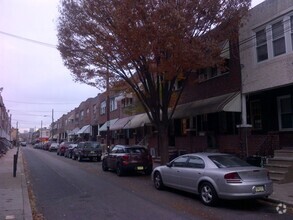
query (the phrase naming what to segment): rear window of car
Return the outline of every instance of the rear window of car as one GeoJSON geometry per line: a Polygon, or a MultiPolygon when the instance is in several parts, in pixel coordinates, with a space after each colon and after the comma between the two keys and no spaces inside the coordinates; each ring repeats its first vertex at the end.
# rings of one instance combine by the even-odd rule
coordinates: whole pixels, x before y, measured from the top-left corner
{"type": "Polygon", "coordinates": [[[87,142],[85,145],[85,147],[89,147],[96,148],[100,147],[100,144],[97,142],[87,142]]]}
{"type": "Polygon", "coordinates": [[[220,168],[225,168],[236,167],[251,166],[248,163],[235,156],[231,155],[214,155],[212,156],[208,156],[208,157],[216,166],[220,168]]]}
{"type": "Polygon", "coordinates": [[[144,148],[136,148],[132,147],[134,148],[126,148],[125,151],[126,149],[126,153],[146,153],[146,149],[144,148]]]}

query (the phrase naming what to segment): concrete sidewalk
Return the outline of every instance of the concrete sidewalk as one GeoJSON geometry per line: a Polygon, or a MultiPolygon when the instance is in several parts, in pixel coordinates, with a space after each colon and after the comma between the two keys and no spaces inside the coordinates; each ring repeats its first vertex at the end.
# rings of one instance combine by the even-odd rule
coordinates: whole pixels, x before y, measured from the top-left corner
{"type": "MultiPolygon", "coordinates": [[[[21,147],[19,151],[17,168],[16,177],[13,177],[13,160],[14,156],[17,152],[17,148],[13,148],[0,158],[0,220],[8,220],[12,219],[21,220],[32,220],[32,212],[29,200],[27,183],[24,171],[23,161],[21,147]]],[[[266,201],[272,202],[276,204],[276,208],[280,204],[285,204],[288,208],[292,209],[293,205],[293,183],[288,183],[286,184],[274,184],[274,192],[266,201]]]]}
{"type": "Polygon", "coordinates": [[[0,220],[8,220],[12,219],[19,220],[32,220],[32,213],[28,193],[26,178],[25,176],[23,163],[21,147],[18,156],[18,161],[17,166],[16,175],[17,176],[13,177],[13,164],[14,156],[17,152],[17,148],[10,149],[5,155],[0,158],[0,220]]]}

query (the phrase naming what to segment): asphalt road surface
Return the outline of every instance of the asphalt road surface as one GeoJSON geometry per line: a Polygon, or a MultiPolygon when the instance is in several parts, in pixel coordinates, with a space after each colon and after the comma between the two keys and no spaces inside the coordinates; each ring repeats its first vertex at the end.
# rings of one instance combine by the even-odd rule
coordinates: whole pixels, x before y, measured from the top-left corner
{"type": "Polygon", "coordinates": [[[46,220],[76,220],[100,220],[117,220],[146,220],[199,219],[213,219],[211,220],[224,219],[293,219],[293,215],[289,213],[281,215],[277,213],[275,205],[270,204],[262,201],[221,201],[218,207],[208,207],[203,205],[197,196],[179,191],[168,189],[161,191],[156,190],[151,181],[150,176],[140,175],[129,175],[122,177],[118,177],[114,172],[103,172],[101,166],[101,162],[79,162],[61,156],[57,156],[56,152],[50,152],[28,147],[23,149],[24,156],[29,176],[29,181],[35,195],[38,211],[43,214],[46,220]]]}

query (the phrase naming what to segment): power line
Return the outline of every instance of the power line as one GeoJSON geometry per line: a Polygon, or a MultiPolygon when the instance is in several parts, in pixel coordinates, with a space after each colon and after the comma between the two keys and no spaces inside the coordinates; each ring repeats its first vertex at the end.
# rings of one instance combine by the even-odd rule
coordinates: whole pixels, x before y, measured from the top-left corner
{"type": "Polygon", "coordinates": [[[53,103],[53,102],[51,103],[47,102],[49,103],[35,102],[24,102],[18,101],[8,100],[4,100],[5,102],[9,102],[21,104],[28,104],[43,105],[66,105],[71,104],[73,105],[77,103],[64,103],[66,102],[60,103],[53,103]]]}
{"type": "Polygon", "coordinates": [[[42,46],[44,46],[56,49],[56,45],[51,44],[35,40],[28,38],[23,37],[18,35],[11,34],[0,30],[0,34],[1,34],[12,37],[18,39],[26,41],[33,43],[38,44],[42,46]]]}

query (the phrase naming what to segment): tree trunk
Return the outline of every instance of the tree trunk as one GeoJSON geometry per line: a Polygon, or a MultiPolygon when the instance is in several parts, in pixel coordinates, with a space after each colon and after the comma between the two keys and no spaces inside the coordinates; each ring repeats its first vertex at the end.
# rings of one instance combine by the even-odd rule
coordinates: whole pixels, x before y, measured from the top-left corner
{"type": "Polygon", "coordinates": [[[161,165],[163,165],[170,161],[169,160],[168,143],[168,129],[161,125],[158,133],[159,137],[159,146],[161,161],[161,165]]]}

